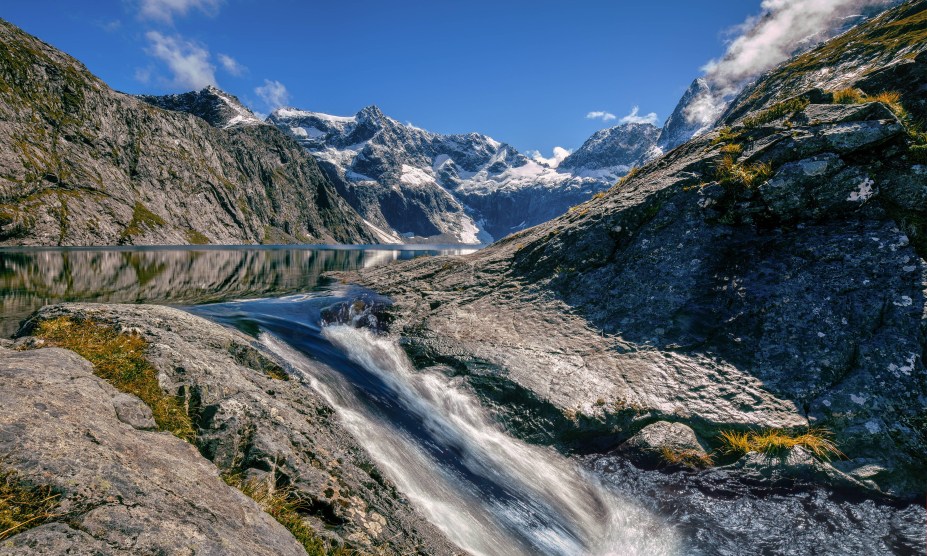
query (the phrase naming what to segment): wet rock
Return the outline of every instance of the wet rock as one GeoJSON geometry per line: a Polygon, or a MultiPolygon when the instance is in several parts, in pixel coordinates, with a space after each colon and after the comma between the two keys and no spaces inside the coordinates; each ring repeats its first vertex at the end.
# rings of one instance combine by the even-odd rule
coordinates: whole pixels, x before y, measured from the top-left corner
{"type": "Polygon", "coordinates": [[[350,301],[338,303],[324,309],[321,314],[323,325],[346,325],[356,328],[365,328],[377,332],[385,332],[391,319],[388,310],[390,304],[388,300],[384,298],[380,299],[369,296],[356,298],[350,301]]]}
{"type": "Polygon", "coordinates": [[[638,462],[650,465],[673,463],[673,459],[677,457],[686,457],[691,459],[708,458],[708,448],[688,425],[675,422],[659,421],[646,426],[619,447],[620,452],[629,456],[638,462]]]}
{"type": "Polygon", "coordinates": [[[799,445],[781,454],[768,454],[753,452],[746,454],[730,467],[738,472],[739,479],[746,482],[776,487],[788,487],[793,488],[801,485],[826,484],[836,487],[864,491],[875,486],[875,483],[866,484],[838,470],[834,466],[815,457],[812,453],[799,445]]]}

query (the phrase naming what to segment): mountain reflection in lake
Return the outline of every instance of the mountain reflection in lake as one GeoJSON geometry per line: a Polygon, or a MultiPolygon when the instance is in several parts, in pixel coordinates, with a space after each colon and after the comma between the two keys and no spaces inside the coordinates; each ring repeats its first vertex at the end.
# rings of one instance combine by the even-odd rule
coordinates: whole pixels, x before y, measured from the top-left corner
{"type": "Polygon", "coordinates": [[[256,248],[252,247],[196,248],[78,249],[0,250],[0,335],[7,337],[14,333],[23,319],[43,305],[71,301],[171,304],[186,305],[237,299],[280,295],[310,290],[317,286],[321,274],[328,271],[355,269],[423,255],[462,254],[475,251],[473,247],[416,246],[389,248],[303,247],[256,248]]]}

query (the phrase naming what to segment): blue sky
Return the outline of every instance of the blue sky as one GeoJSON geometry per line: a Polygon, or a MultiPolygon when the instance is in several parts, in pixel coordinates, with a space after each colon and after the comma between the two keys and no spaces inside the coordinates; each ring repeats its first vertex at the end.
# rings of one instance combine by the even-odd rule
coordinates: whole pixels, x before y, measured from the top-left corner
{"type": "Polygon", "coordinates": [[[5,0],[0,16],[79,59],[113,88],[130,93],[182,92],[212,81],[265,114],[277,103],[346,116],[372,103],[397,120],[441,133],[483,132],[525,151],[537,149],[548,155],[555,145],[575,149],[597,129],[613,126],[637,105],[639,118],[655,112],[661,123],[706,62],[723,54],[734,27],[760,11],[760,0],[550,2],[541,0],[402,1],[344,0],[337,2],[300,2],[293,0],[122,0],[83,2],[68,0],[5,0]],[[615,119],[587,119],[589,112],[612,114],[615,119]]]}

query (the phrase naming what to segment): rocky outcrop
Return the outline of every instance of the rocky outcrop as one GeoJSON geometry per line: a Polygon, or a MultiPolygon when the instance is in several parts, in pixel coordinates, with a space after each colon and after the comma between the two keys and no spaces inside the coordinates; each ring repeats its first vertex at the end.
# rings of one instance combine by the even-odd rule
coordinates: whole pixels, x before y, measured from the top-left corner
{"type": "Polygon", "coordinates": [[[69,351],[57,349],[17,352],[0,348],[0,378],[4,386],[0,395],[0,449],[4,454],[3,465],[14,469],[33,482],[50,485],[60,493],[57,521],[21,532],[2,542],[2,554],[69,554],[214,553],[246,555],[306,554],[291,534],[250,499],[221,480],[217,468],[199,455],[195,447],[167,433],[152,432],[150,410],[136,397],[123,394],[92,374],[90,363],[69,351]]]}
{"type": "MultiPolygon", "coordinates": [[[[0,415],[3,447],[18,458],[9,463],[24,476],[55,482],[69,496],[79,497],[89,488],[104,504],[96,525],[78,528],[107,542],[120,535],[140,540],[118,545],[136,553],[176,538],[179,547],[191,542],[197,553],[291,553],[293,539],[282,529],[268,516],[252,511],[257,507],[218,479],[219,470],[291,490],[300,513],[320,534],[364,551],[401,555],[415,550],[430,554],[453,554],[457,552],[396,490],[339,423],[330,406],[308,386],[307,379],[258,351],[249,337],[181,311],[159,306],[74,304],[48,307],[36,314],[21,333],[27,333],[41,320],[65,316],[108,324],[142,337],[150,344],[146,356],[159,373],[158,380],[165,391],[178,396],[197,427],[196,448],[165,433],[149,432],[150,420],[139,400],[120,394],[91,375],[86,362],[59,350],[41,349],[16,356],[34,361],[55,389],[40,383],[25,369],[10,371],[23,386],[3,403],[18,410],[0,415]],[[163,529],[171,529],[170,515],[187,516],[172,533],[138,529],[146,508],[164,515],[163,529]],[[101,452],[114,454],[110,466],[86,465],[95,458],[59,448],[70,443],[85,444],[101,452]],[[65,357],[70,363],[61,367],[43,364],[43,357],[65,357]],[[99,421],[112,428],[115,438],[99,435],[93,427],[99,421]],[[241,546],[209,549],[213,544],[243,539],[241,546]],[[73,398],[74,387],[87,387],[87,401],[73,398]],[[179,454],[171,462],[161,456],[162,445],[179,454]],[[227,519],[237,528],[225,534],[217,527],[227,519]],[[73,483],[71,469],[79,469],[86,481],[73,483]],[[138,470],[138,476],[125,478],[123,470],[138,470]],[[64,415],[71,428],[55,424],[64,415]],[[127,444],[136,438],[145,445],[136,447],[127,444]],[[67,373],[82,372],[79,381],[67,373]]],[[[68,532],[72,545],[89,551],[94,545],[83,534],[68,532]]],[[[11,539],[24,547],[41,528],[11,539]]]]}
{"type": "MultiPolygon", "coordinates": [[[[425,259],[345,276],[394,297],[394,325],[414,359],[424,364],[440,360],[466,375],[485,401],[498,409],[508,427],[526,438],[581,450],[610,449],[657,419],[685,423],[709,443],[724,429],[827,427],[847,457],[838,466],[849,475],[865,468],[870,483],[891,494],[909,497],[923,490],[927,443],[923,316],[926,284],[922,194],[927,174],[911,155],[917,126],[894,104],[833,105],[834,96],[817,88],[793,97],[785,87],[780,94],[759,99],[727,128],[696,138],[642,168],[634,177],[562,217],[520,233],[467,257],[425,259]]],[[[907,3],[860,28],[875,37],[909,18],[924,16],[927,1],[907,3]]],[[[897,85],[901,106],[913,114],[921,101],[920,83],[876,82],[861,76],[871,96],[897,85]]],[[[902,62],[908,73],[922,71],[924,55],[909,51],[902,62]]],[[[828,42],[811,56],[832,48],[828,42]]]]}
{"type": "MultiPolygon", "coordinates": [[[[376,241],[358,215],[346,204],[312,158],[288,136],[268,125],[238,125],[218,130],[199,117],[160,109],[130,96],[113,91],[73,59],[6,22],[0,21],[0,245],[74,245],[240,243],[368,243],[376,241]]],[[[194,98],[175,97],[174,101],[201,108],[222,92],[207,89],[194,98]]],[[[209,108],[200,115],[230,123],[224,110],[209,108]]]]}

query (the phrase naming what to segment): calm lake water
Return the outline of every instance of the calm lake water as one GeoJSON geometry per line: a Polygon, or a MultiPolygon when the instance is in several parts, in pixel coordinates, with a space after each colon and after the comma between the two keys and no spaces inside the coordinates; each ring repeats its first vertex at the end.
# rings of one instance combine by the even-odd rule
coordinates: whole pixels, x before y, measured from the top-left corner
{"type": "Polygon", "coordinates": [[[250,247],[188,248],[24,249],[0,250],[0,336],[9,337],[17,330],[20,322],[43,305],[72,301],[193,305],[233,299],[275,296],[312,290],[319,284],[322,272],[354,269],[422,256],[442,254],[462,254],[475,251],[475,247],[413,245],[391,248],[360,248],[339,246],[285,247],[256,248],[250,247]]]}
{"type": "Polygon", "coordinates": [[[413,368],[395,339],[343,326],[321,326],[320,315],[325,306],[375,294],[321,278],[323,272],[353,269],[426,255],[470,253],[473,247],[412,246],[407,248],[232,248],[0,250],[0,333],[9,337],[23,319],[42,305],[67,301],[86,301],[170,304],[247,333],[305,377],[309,385],[328,400],[340,418],[404,495],[466,552],[482,555],[612,555],[881,554],[924,555],[926,513],[921,503],[891,504],[871,499],[848,498],[823,488],[796,490],[759,490],[738,482],[722,468],[703,473],[640,470],[620,458],[608,455],[567,457],[545,447],[526,444],[503,431],[479,403],[462,378],[413,368]]]}

